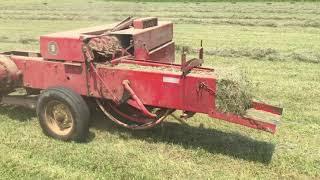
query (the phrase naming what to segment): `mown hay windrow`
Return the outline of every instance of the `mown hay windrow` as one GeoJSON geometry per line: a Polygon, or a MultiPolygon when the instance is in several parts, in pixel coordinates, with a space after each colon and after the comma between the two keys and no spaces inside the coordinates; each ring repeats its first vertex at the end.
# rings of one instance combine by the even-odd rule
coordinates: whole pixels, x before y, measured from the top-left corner
{"type": "Polygon", "coordinates": [[[18,42],[24,44],[28,44],[36,42],[38,42],[38,40],[37,39],[27,38],[22,38],[18,40],[18,42]]]}

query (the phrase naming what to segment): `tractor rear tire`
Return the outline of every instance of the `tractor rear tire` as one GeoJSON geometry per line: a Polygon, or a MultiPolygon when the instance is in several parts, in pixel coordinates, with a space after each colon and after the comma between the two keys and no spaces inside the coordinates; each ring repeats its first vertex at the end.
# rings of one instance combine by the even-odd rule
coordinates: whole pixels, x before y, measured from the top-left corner
{"type": "Polygon", "coordinates": [[[80,142],[85,141],[88,135],[89,131],[89,124],[90,112],[87,104],[82,97],[71,90],[66,88],[60,87],[48,89],[41,93],[37,103],[37,113],[39,120],[40,125],[43,131],[47,136],[52,137],[59,140],[66,141],[75,141],[80,142]]]}

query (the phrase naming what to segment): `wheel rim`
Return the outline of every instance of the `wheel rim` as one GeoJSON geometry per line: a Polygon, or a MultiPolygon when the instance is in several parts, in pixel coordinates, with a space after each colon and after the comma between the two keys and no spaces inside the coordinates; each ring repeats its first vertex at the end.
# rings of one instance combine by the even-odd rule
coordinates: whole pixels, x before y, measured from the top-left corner
{"type": "Polygon", "coordinates": [[[49,129],[58,135],[66,135],[71,132],[72,129],[74,124],[74,120],[71,112],[69,107],[65,104],[59,101],[55,100],[48,102],[45,108],[45,121],[49,129]]]}

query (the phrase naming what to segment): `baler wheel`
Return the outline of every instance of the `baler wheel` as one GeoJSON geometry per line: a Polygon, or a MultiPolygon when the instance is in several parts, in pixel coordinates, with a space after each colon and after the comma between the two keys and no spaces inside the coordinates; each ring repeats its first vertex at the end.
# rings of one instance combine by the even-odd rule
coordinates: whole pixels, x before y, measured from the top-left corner
{"type": "Polygon", "coordinates": [[[105,115],[111,120],[117,124],[123,127],[130,129],[137,130],[141,130],[148,129],[154,127],[164,121],[167,116],[171,114],[171,113],[175,111],[171,109],[159,108],[150,108],[150,110],[154,111],[155,114],[157,114],[157,117],[155,118],[146,117],[143,113],[127,104],[125,104],[121,106],[117,106],[115,103],[108,101],[101,102],[101,101],[97,99],[97,103],[100,108],[105,115]]]}
{"type": "Polygon", "coordinates": [[[44,91],[40,96],[37,103],[37,114],[39,118],[40,125],[42,128],[44,133],[49,136],[59,140],[68,141],[81,141],[85,140],[88,134],[89,130],[89,118],[90,114],[89,109],[86,103],[81,96],[75,93],[71,90],[66,88],[53,88],[44,91]]]}

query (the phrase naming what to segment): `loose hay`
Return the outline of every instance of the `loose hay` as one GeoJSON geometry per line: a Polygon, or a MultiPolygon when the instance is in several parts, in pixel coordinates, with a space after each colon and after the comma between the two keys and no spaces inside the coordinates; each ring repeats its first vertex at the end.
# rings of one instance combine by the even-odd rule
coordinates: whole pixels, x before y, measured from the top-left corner
{"type": "Polygon", "coordinates": [[[39,42],[38,41],[37,39],[27,38],[21,38],[21,40],[20,38],[18,42],[24,44],[30,44],[35,42],[39,42]]]}
{"type": "Polygon", "coordinates": [[[216,75],[218,78],[217,82],[216,103],[217,109],[222,112],[228,112],[243,116],[246,112],[247,109],[251,108],[251,104],[253,96],[251,92],[252,86],[251,82],[249,81],[243,73],[237,73],[237,71],[230,71],[226,69],[221,70],[217,70],[216,75]]]}
{"type": "Polygon", "coordinates": [[[151,71],[168,72],[175,73],[179,73],[182,71],[179,69],[171,67],[159,66],[147,66],[132,64],[121,63],[117,65],[117,67],[122,68],[133,70],[140,70],[151,71]]]}

